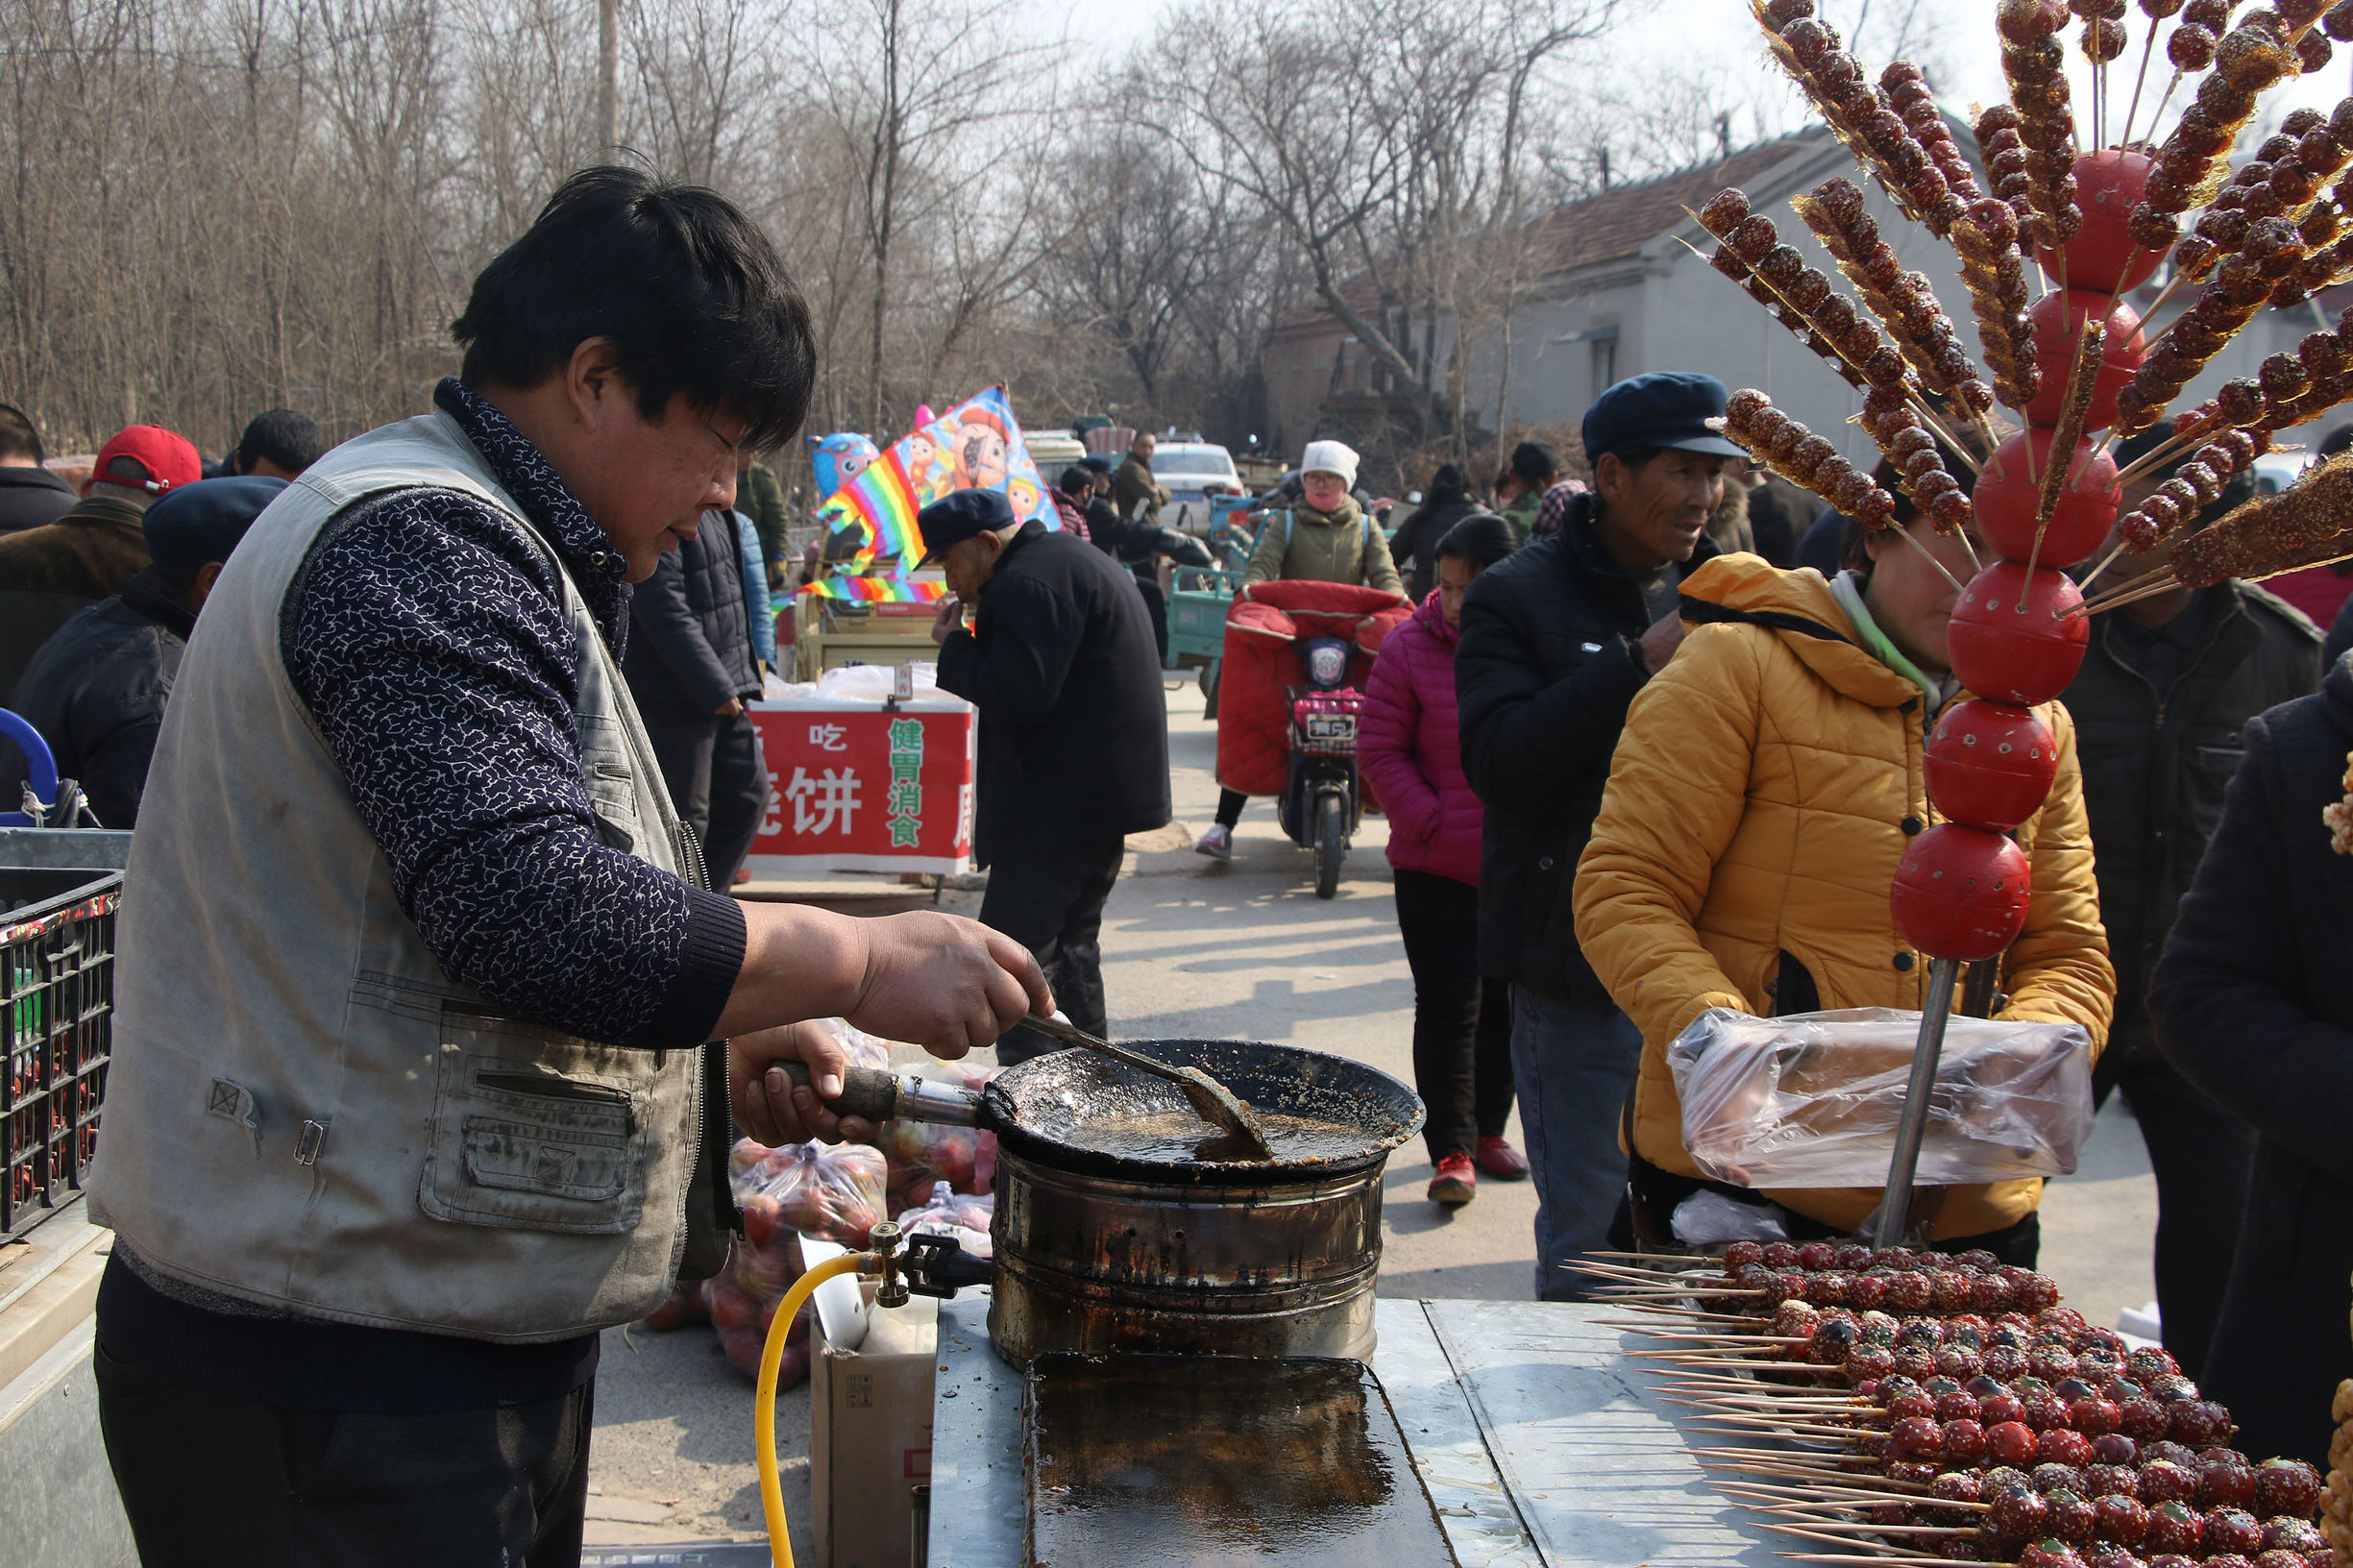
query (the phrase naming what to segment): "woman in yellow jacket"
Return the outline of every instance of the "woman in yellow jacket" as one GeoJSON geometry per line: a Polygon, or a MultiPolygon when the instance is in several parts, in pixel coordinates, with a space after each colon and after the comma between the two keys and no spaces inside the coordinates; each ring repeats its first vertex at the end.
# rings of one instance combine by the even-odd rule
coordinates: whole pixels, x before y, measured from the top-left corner
{"type": "MultiPolygon", "coordinates": [[[[1938,709],[1957,696],[1945,639],[1956,590],[1929,557],[1965,582],[1972,569],[1958,540],[1939,535],[1903,505],[1894,531],[1868,536],[1836,581],[1740,553],[1712,560],[1682,584],[1685,642],[1632,703],[1590,844],[1579,861],[1574,896],[1578,938],[1600,978],[1643,1034],[1644,1049],[1628,1124],[1636,1189],[1662,1228],[1676,1202],[1707,1184],[1683,1149],[1679,1098],[1664,1056],[1668,1042],[1708,1007],[1760,1016],[1871,1006],[1916,1010],[1923,1005],[1927,962],[1895,933],[1889,886],[1910,838],[1934,821],[1923,780],[1923,739],[1938,709]]],[[[2058,741],[2058,773],[2043,809],[2015,835],[2031,862],[2032,896],[2024,930],[2000,962],[2001,1017],[2084,1025],[2098,1044],[2109,1021],[2113,994],[2071,723],[2060,705],[2036,710],[2058,741]]],[[[1982,1247],[2023,1266],[2035,1260],[2040,1180],[1945,1188],[1932,1230],[1938,1246],[1982,1247]]],[[[1741,1193],[1779,1204],[1797,1239],[1853,1231],[1880,1202],[1876,1188],[1741,1193]]]]}

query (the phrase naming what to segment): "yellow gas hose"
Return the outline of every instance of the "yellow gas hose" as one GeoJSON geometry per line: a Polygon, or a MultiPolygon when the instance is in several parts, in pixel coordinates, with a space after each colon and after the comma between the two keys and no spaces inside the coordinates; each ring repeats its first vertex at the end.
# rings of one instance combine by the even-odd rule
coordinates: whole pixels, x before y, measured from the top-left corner
{"type": "Polygon", "coordinates": [[[870,1255],[853,1253],[832,1259],[809,1270],[789,1289],[780,1304],[766,1337],[755,1384],[755,1446],[762,1503],[773,1563],[779,1568],[794,1568],[795,1563],[781,1492],[774,1429],[777,1380],[793,1321],[818,1286],[836,1275],[854,1274],[871,1262],[870,1255]]]}

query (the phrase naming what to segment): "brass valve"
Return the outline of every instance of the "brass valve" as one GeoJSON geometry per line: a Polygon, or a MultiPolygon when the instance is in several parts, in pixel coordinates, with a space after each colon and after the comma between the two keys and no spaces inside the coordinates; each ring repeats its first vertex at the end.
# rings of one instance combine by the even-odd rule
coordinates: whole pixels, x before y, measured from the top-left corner
{"type": "Polygon", "coordinates": [[[888,1310],[906,1306],[912,1293],[902,1269],[900,1255],[902,1232],[895,1221],[883,1221],[873,1226],[870,1234],[869,1262],[860,1269],[877,1280],[875,1304],[888,1310]]]}

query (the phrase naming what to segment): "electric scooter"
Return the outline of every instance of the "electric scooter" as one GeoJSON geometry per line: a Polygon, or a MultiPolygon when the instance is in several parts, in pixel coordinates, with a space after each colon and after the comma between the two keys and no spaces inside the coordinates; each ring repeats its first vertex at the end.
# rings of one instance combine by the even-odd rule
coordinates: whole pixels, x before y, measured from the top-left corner
{"type": "Polygon", "coordinates": [[[1344,858],[1362,813],[1357,756],[1358,729],[1363,695],[1346,684],[1351,647],[1343,637],[1322,636],[1304,639],[1299,646],[1307,682],[1287,688],[1290,717],[1288,776],[1278,805],[1280,824],[1294,843],[1314,852],[1316,895],[1328,899],[1336,895],[1344,858]]]}

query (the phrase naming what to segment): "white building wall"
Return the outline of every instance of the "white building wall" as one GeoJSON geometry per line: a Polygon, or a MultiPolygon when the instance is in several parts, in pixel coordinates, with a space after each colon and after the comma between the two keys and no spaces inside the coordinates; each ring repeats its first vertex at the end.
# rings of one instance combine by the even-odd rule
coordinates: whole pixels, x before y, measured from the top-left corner
{"type": "MultiPolygon", "coordinates": [[[[1683,243],[1684,238],[1711,253],[1715,242],[1694,224],[1649,246],[1639,260],[1606,263],[1556,297],[1525,306],[1514,320],[1507,420],[1513,429],[1578,421],[1598,391],[1592,341],[1562,343],[1557,339],[1615,324],[1614,373],[1620,379],[1654,370],[1703,371],[1733,387],[1755,386],[1865,467],[1877,456],[1869,438],[1849,421],[1860,412],[1861,397],[1790,331],[1683,243]]],[[[1821,159],[1800,190],[1841,173],[1865,185],[1871,209],[1906,267],[1927,275],[1973,355],[1979,345],[1952,249],[1897,212],[1891,203],[1840,155],[1821,159]]],[[[1774,219],[1782,235],[1850,297],[1855,293],[1786,200],[1757,208],[1774,219]]],[[[1479,355],[1470,387],[1481,423],[1496,426],[1501,343],[1491,341],[1479,355]]]]}

